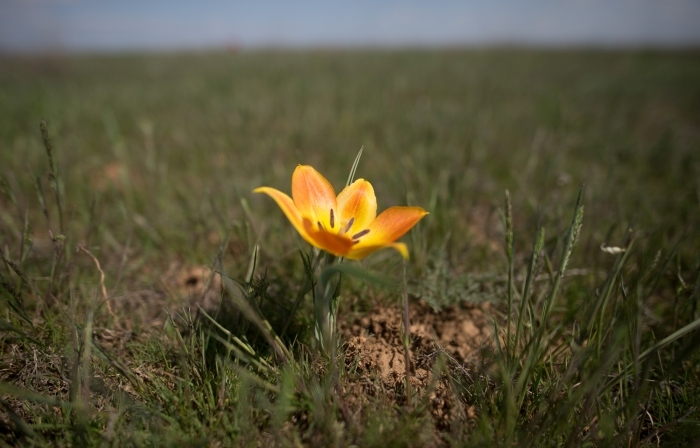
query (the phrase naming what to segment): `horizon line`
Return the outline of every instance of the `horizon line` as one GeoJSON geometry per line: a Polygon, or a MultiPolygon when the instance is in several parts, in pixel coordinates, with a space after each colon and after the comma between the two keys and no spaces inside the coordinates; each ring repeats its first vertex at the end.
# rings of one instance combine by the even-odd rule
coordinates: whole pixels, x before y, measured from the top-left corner
{"type": "Polygon", "coordinates": [[[217,53],[221,52],[232,53],[272,52],[357,51],[468,50],[557,50],[584,51],[588,50],[611,51],[687,51],[700,50],[700,39],[696,42],[668,42],[632,40],[628,41],[606,42],[591,40],[585,40],[565,42],[537,41],[528,41],[512,39],[500,39],[481,42],[454,42],[432,43],[407,42],[403,43],[330,43],[322,44],[278,43],[274,42],[255,44],[240,44],[235,42],[215,44],[191,45],[149,45],[71,48],[58,45],[54,47],[46,46],[34,48],[4,48],[0,43],[0,56],[38,56],[61,55],[71,56],[137,54],[217,53]]]}

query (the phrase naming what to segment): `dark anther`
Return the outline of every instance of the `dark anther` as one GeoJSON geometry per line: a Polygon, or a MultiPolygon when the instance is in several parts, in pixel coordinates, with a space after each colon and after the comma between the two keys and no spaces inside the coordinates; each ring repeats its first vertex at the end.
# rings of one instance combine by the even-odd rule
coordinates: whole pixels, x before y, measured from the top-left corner
{"type": "Polygon", "coordinates": [[[334,212],[332,208],[330,211],[330,225],[333,230],[334,227],[334,212]]]}
{"type": "Polygon", "coordinates": [[[324,228],[321,222],[319,221],[317,221],[317,226],[318,224],[319,229],[324,229],[324,228]]]}
{"type": "Polygon", "coordinates": [[[348,232],[352,226],[354,222],[354,217],[352,217],[349,221],[345,230],[345,232],[348,232]]]}
{"type": "Polygon", "coordinates": [[[370,231],[370,229],[366,229],[352,236],[353,241],[354,240],[358,239],[363,236],[369,233],[370,231]]]}

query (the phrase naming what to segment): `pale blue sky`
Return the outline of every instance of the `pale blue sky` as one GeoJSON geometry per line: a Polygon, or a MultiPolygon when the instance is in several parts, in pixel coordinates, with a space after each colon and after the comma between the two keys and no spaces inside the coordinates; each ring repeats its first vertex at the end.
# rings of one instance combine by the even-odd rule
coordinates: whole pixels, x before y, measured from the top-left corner
{"type": "Polygon", "coordinates": [[[60,50],[64,51],[202,48],[236,45],[244,48],[266,46],[312,47],[325,46],[428,46],[502,44],[552,45],[657,46],[700,46],[700,0],[555,0],[393,1],[281,1],[234,1],[204,0],[199,2],[175,0],[0,0],[0,50],[19,51],[60,50]]]}

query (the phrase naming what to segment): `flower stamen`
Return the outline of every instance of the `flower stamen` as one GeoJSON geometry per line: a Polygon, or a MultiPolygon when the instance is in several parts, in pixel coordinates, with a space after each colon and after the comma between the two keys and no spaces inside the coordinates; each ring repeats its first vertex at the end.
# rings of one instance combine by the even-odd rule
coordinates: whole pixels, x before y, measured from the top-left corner
{"type": "Polygon", "coordinates": [[[346,228],[344,232],[345,233],[347,233],[350,229],[354,223],[354,217],[352,217],[347,224],[346,228]]]}
{"type": "Polygon", "coordinates": [[[354,240],[357,240],[370,232],[370,229],[366,229],[362,231],[352,236],[353,241],[354,240]]]}
{"type": "Polygon", "coordinates": [[[330,209],[330,225],[331,229],[334,229],[334,213],[333,209],[330,209]]]}

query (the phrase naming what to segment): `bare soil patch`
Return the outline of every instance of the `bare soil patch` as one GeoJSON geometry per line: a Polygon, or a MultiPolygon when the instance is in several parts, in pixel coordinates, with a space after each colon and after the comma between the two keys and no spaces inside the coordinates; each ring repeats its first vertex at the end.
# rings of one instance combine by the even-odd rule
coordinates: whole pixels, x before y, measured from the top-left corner
{"type": "MultiPolygon", "coordinates": [[[[457,412],[461,412],[468,419],[475,418],[473,408],[467,403],[458,403],[448,379],[441,373],[437,379],[433,372],[436,359],[441,352],[452,362],[466,369],[475,364],[480,352],[488,348],[492,335],[492,326],[486,312],[488,304],[468,304],[454,305],[437,312],[421,300],[410,304],[410,347],[412,366],[410,382],[415,395],[421,400],[429,400],[436,427],[447,428],[457,412]]],[[[404,384],[406,375],[402,337],[402,308],[397,304],[387,307],[378,307],[349,321],[341,327],[341,333],[345,341],[347,374],[344,386],[346,398],[355,412],[361,412],[370,397],[382,395],[398,404],[404,404],[405,398],[404,384]]]]}

